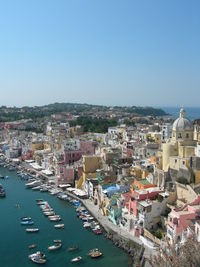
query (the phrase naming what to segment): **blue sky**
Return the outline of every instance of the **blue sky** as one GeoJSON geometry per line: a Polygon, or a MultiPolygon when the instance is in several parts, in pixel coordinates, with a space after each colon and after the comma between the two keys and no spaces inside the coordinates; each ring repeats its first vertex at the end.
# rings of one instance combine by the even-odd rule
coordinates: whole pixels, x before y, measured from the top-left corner
{"type": "Polygon", "coordinates": [[[1,0],[0,6],[0,105],[20,106],[25,105],[40,105],[55,102],[73,102],[112,105],[186,106],[199,106],[200,92],[200,4],[199,0],[119,0],[23,0],[1,0]]]}

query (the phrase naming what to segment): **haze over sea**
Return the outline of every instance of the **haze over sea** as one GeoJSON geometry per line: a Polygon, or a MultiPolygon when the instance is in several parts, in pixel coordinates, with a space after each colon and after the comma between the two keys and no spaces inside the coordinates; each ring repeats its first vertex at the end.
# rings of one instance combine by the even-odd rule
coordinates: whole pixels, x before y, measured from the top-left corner
{"type": "MultiPolygon", "coordinates": [[[[191,120],[200,119],[200,107],[184,107],[184,110],[185,108],[187,118],[189,118],[191,120]]],[[[175,118],[177,118],[179,116],[179,112],[181,107],[162,107],[163,110],[174,117],[175,118]]]]}

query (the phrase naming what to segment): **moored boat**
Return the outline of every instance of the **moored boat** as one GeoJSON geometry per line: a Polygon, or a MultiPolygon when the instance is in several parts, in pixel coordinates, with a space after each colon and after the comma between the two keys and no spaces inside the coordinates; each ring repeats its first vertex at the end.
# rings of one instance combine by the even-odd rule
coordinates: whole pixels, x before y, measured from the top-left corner
{"type": "Polygon", "coordinates": [[[82,260],[82,257],[80,256],[77,257],[72,259],[71,262],[74,263],[78,262],[82,260]]]}
{"type": "Polygon", "coordinates": [[[64,224],[58,224],[54,225],[54,228],[59,229],[64,229],[64,224]]]}
{"type": "Polygon", "coordinates": [[[57,243],[53,245],[48,247],[48,250],[51,251],[57,250],[61,248],[62,247],[62,243],[57,243]]]}
{"type": "Polygon", "coordinates": [[[68,248],[69,253],[70,252],[77,250],[78,250],[78,245],[74,245],[68,248]]]}
{"type": "Polygon", "coordinates": [[[94,251],[90,253],[90,257],[94,259],[97,258],[101,257],[102,256],[102,252],[98,250],[94,251]]]}
{"type": "Polygon", "coordinates": [[[26,231],[28,233],[34,233],[39,232],[39,228],[27,228],[26,231]]]}
{"type": "Polygon", "coordinates": [[[32,219],[33,218],[26,216],[28,217],[21,217],[21,221],[31,221],[32,219]]]}
{"type": "Polygon", "coordinates": [[[29,255],[29,259],[33,262],[39,264],[45,264],[47,262],[45,254],[39,251],[33,254],[29,255]]]}
{"type": "Polygon", "coordinates": [[[22,221],[20,222],[22,226],[23,225],[33,225],[35,223],[31,220],[27,221],[22,221]]]}
{"type": "Polygon", "coordinates": [[[37,247],[37,244],[31,244],[30,246],[29,244],[29,249],[32,249],[37,247]]]}

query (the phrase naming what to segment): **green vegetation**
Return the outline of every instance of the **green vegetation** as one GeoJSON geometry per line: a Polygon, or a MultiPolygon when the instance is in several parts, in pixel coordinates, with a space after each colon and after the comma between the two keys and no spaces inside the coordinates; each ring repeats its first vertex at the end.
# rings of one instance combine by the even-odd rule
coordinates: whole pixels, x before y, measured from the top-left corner
{"type": "Polygon", "coordinates": [[[117,121],[114,119],[109,119],[93,118],[85,116],[81,117],[80,117],[75,121],[70,122],[70,126],[73,126],[80,125],[84,127],[84,131],[87,132],[94,132],[103,133],[107,132],[109,126],[110,127],[115,126],[117,125],[117,121]]]}
{"type": "MultiPolygon", "coordinates": [[[[39,118],[48,117],[53,114],[66,113],[64,112],[70,113],[74,115],[81,115],[85,114],[92,117],[99,112],[103,113],[108,115],[114,113],[130,114],[132,117],[133,115],[140,116],[163,116],[167,114],[161,109],[154,108],[150,107],[113,107],[94,105],[85,104],[67,103],[55,103],[50,105],[30,107],[26,106],[21,108],[13,107],[8,107],[4,106],[0,107],[0,122],[14,121],[22,119],[35,119],[39,118]]],[[[107,126],[106,126],[100,131],[104,132],[107,126]]],[[[109,124],[106,120],[103,124],[109,124]]],[[[128,122],[129,125],[132,125],[132,122],[128,122]]],[[[96,120],[97,123],[101,123],[100,121],[96,120]]]]}

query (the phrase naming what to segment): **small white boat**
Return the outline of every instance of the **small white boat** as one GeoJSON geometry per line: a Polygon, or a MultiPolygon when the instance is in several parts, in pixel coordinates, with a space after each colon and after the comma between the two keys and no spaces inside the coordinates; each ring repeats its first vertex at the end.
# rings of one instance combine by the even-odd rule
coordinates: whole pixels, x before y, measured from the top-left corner
{"type": "Polygon", "coordinates": [[[83,225],[84,228],[90,228],[91,227],[91,223],[87,222],[86,221],[83,225]]]}
{"type": "Polygon", "coordinates": [[[48,250],[51,251],[57,250],[61,248],[62,247],[62,243],[57,243],[53,245],[48,247],[48,250]]]}
{"type": "Polygon", "coordinates": [[[59,229],[64,229],[64,224],[58,224],[54,225],[54,228],[59,229]]]}
{"type": "Polygon", "coordinates": [[[40,190],[41,186],[35,186],[37,187],[33,187],[32,190],[35,191],[40,190]]]}
{"type": "Polygon", "coordinates": [[[55,212],[53,211],[47,211],[49,212],[44,212],[42,213],[46,216],[51,216],[55,215],[55,212]]]}
{"type": "Polygon", "coordinates": [[[61,221],[61,218],[59,217],[52,217],[54,218],[50,218],[48,219],[52,222],[56,222],[61,221]]]}
{"type": "Polygon", "coordinates": [[[29,249],[33,249],[37,247],[37,244],[31,244],[30,246],[29,244],[29,249]]]}
{"type": "Polygon", "coordinates": [[[29,233],[34,233],[39,232],[39,228],[26,228],[26,232],[29,233]]]}
{"type": "Polygon", "coordinates": [[[80,256],[77,257],[72,259],[71,262],[74,263],[78,262],[82,260],[82,257],[80,256]]]}
{"type": "Polygon", "coordinates": [[[40,185],[41,183],[42,182],[36,180],[32,182],[30,182],[25,184],[27,188],[32,188],[40,185]]]}
{"type": "Polygon", "coordinates": [[[43,253],[39,251],[33,254],[29,255],[29,259],[35,263],[40,264],[45,264],[47,262],[45,254],[43,254],[43,253]]]}

